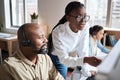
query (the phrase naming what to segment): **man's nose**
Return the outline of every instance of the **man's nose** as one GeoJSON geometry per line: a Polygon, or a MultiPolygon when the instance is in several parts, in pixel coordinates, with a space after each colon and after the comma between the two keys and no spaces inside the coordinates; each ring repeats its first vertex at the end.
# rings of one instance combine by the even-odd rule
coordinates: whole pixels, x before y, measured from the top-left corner
{"type": "Polygon", "coordinates": [[[47,39],[44,35],[43,39],[44,37],[44,41],[43,42],[45,43],[49,41],[47,39]]]}

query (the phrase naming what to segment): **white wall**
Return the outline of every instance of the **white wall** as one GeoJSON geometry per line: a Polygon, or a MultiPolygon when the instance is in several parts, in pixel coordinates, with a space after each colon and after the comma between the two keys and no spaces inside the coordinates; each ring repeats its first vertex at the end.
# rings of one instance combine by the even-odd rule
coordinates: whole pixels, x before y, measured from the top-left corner
{"type": "Polygon", "coordinates": [[[73,0],[39,0],[39,3],[38,1],[39,4],[38,5],[39,9],[38,7],[39,11],[39,15],[42,22],[43,23],[48,25],[48,31],[50,32],[53,27],[57,24],[59,20],[63,17],[66,5],[71,1],[75,1],[73,0]]]}
{"type": "MultiPolygon", "coordinates": [[[[73,0],[38,0],[38,10],[39,8],[38,12],[41,20],[44,25],[45,23],[48,27],[48,31],[50,31],[47,33],[51,32],[51,29],[57,24],[59,20],[63,17],[66,5],[71,1],[75,1],[73,0]]],[[[3,25],[5,20],[4,9],[4,0],[0,0],[0,22],[3,22],[3,25]]]]}

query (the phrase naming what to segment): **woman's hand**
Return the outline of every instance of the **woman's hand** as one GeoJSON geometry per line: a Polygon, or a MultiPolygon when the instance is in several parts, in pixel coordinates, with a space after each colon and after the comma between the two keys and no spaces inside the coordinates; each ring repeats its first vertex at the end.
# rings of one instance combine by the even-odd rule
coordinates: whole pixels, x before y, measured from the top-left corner
{"type": "Polygon", "coordinates": [[[95,76],[96,75],[96,71],[90,71],[91,75],[91,76],[95,76]]]}
{"type": "Polygon", "coordinates": [[[87,63],[91,65],[96,67],[97,66],[102,62],[102,60],[98,58],[94,57],[84,57],[84,63],[87,63]]]}

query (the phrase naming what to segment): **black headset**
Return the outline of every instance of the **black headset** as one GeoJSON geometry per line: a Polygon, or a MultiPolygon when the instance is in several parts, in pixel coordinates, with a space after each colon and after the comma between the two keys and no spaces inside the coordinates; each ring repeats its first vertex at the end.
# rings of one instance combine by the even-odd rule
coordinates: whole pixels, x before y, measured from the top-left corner
{"type": "Polygon", "coordinates": [[[27,38],[25,32],[25,28],[24,30],[25,26],[22,26],[22,34],[23,38],[22,45],[25,46],[29,46],[31,43],[32,42],[28,39],[27,38]]]}
{"type": "MultiPolygon", "coordinates": [[[[22,44],[22,45],[26,47],[31,46],[35,46],[33,45],[32,45],[31,41],[28,39],[25,33],[25,26],[22,26],[21,29],[23,39],[22,44]]],[[[39,53],[40,54],[44,54],[48,52],[42,52],[44,53],[39,53]]],[[[40,49],[39,52],[41,52],[42,49],[40,49]]]]}

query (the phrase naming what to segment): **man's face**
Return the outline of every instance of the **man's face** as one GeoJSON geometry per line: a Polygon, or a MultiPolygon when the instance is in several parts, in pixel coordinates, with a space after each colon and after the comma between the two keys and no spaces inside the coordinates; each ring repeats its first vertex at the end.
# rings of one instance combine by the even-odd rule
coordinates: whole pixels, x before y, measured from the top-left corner
{"type": "Polygon", "coordinates": [[[31,42],[31,48],[33,53],[41,54],[42,53],[47,53],[48,49],[47,48],[47,40],[42,30],[40,30],[42,29],[38,27],[36,28],[31,30],[31,33],[29,35],[30,37],[29,38],[31,42]]]}

